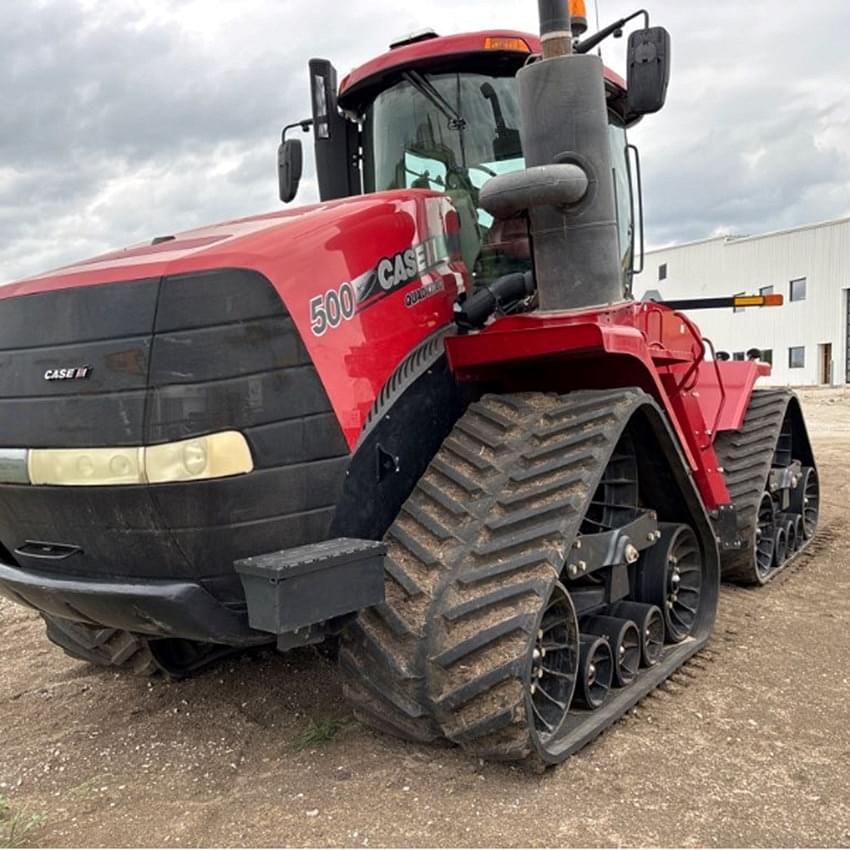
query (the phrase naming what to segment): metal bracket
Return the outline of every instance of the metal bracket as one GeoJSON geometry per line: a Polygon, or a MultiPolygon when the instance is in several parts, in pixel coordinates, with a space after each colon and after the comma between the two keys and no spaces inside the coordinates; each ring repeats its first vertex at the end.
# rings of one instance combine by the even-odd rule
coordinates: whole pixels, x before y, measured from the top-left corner
{"type": "Polygon", "coordinates": [[[735,506],[731,505],[721,505],[712,515],[712,519],[717,542],[723,551],[740,551],[743,547],[743,542],[739,534],[737,512],[735,506]]]}
{"type": "Polygon", "coordinates": [[[798,461],[794,461],[790,466],[784,467],[773,467],[769,475],[768,482],[769,491],[773,494],[780,490],[786,489],[791,490],[796,489],[802,477],[802,464],[798,461]]]}
{"type": "Polygon", "coordinates": [[[802,464],[798,461],[794,461],[791,465],[784,467],[774,467],[771,471],[768,478],[768,487],[770,494],[779,500],[779,511],[788,511],[791,503],[791,492],[797,488],[802,478],[802,464]]]}
{"type": "Polygon", "coordinates": [[[647,511],[640,514],[631,523],[608,532],[579,536],[574,543],[567,560],[566,575],[568,579],[574,580],[608,567],[634,563],[640,558],[640,552],[653,546],[661,537],[657,515],[654,511],[647,511]]]}
{"type": "Polygon", "coordinates": [[[387,451],[379,444],[376,448],[376,459],[377,479],[378,483],[382,483],[389,475],[397,474],[400,470],[400,458],[387,451]]]}

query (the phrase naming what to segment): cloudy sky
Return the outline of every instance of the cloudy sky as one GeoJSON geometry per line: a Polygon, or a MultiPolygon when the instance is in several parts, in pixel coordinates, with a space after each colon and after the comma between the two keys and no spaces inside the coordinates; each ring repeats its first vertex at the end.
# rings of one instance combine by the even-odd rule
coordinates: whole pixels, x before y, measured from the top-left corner
{"type": "MultiPolygon", "coordinates": [[[[383,50],[395,36],[429,25],[443,34],[492,27],[534,29],[537,5],[529,0],[437,0],[407,4],[389,0],[238,0],[0,0],[0,281],[8,281],[99,252],[216,221],[278,208],[275,160],[281,125],[310,114],[305,62],[313,55],[331,58],[342,73],[383,50]]],[[[723,233],[756,233],[850,214],[850,4],[845,0],[814,0],[803,4],[772,0],[644,0],[656,22],[671,30],[674,46],[673,78],[666,112],[646,120],[632,135],[643,151],[648,241],[656,246],[723,233]]],[[[635,8],[622,0],[598,0],[603,23],[635,8]]],[[[311,161],[298,202],[316,199],[311,161]]],[[[608,45],[605,60],[622,72],[622,44],[608,45]]]]}

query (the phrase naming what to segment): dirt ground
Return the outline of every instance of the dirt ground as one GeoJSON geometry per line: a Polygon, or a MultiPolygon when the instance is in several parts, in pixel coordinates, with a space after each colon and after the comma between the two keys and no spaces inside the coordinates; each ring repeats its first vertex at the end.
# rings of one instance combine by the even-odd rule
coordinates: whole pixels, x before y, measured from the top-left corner
{"type": "Polygon", "coordinates": [[[723,588],[716,634],[708,650],[596,742],[562,766],[541,776],[510,768],[473,763],[453,748],[412,746],[372,733],[353,721],[341,697],[339,680],[331,663],[309,651],[285,657],[268,654],[228,661],[191,681],[175,684],[125,678],[70,660],[45,640],[39,618],[27,610],[0,601],[0,792],[16,812],[43,813],[47,821],[26,839],[37,845],[147,846],[344,845],[362,846],[657,845],[690,846],[850,846],[850,580],[846,508],[850,501],[850,395],[815,391],[805,401],[825,492],[819,539],[802,561],[777,583],[761,591],[723,588]],[[332,740],[299,749],[310,723],[334,720],[344,724],[332,740]]]}

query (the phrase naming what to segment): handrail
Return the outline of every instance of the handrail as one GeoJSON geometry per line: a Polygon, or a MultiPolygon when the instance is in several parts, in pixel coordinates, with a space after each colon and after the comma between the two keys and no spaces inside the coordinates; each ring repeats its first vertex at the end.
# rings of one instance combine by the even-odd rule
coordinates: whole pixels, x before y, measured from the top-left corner
{"type": "Polygon", "coordinates": [[[727,395],[715,349],[712,341],[707,338],[703,338],[703,343],[708,345],[711,352],[720,391],[720,401],[715,419],[711,429],[711,437],[716,435],[721,415],[725,407],[727,399],[727,395]]]}

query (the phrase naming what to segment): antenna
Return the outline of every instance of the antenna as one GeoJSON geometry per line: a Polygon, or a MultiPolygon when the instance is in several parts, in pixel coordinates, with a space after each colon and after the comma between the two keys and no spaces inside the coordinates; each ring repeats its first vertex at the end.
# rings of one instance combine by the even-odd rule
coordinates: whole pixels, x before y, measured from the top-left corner
{"type": "MultiPolygon", "coordinates": [[[[599,0],[594,0],[595,9],[596,25],[596,31],[599,32],[600,28],[599,0]]],[[[599,57],[602,58],[602,49],[600,44],[598,52],[599,57]]]]}

